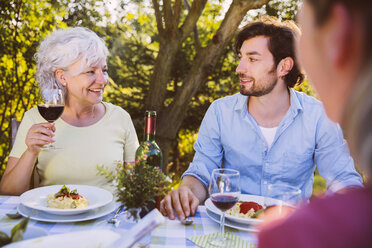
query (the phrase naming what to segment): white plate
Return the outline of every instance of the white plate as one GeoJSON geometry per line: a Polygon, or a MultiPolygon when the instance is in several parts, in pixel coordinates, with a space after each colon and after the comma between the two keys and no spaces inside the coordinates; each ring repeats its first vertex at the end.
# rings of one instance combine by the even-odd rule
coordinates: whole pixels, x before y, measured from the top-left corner
{"type": "MultiPolygon", "coordinates": [[[[23,235],[23,240],[25,240],[39,237],[48,235],[48,232],[45,230],[41,228],[33,226],[28,225],[24,234],[23,235]]],[[[0,227],[0,229],[1,231],[6,233],[9,237],[10,236],[11,230],[16,224],[12,225],[4,226],[0,227]]]]}
{"type": "Polygon", "coordinates": [[[98,218],[106,215],[114,211],[116,206],[115,202],[111,202],[111,203],[103,207],[94,209],[77,215],[56,215],[33,209],[27,207],[21,204],[18,205],[17,209],[19,213],[25,217],[29,217],[34,220],[39,221],[59,223],[74,222],[84,221],[98,218]]]}
{"type": "Polygon", "coordinates": [[[12,243],[4,247],[9,248],[48,248],[52,247],[54,248],[77,247],[103,247],[101,248],[111,247],[112,244],[120,238],[120,234],[113,231],[102,229],[94,229],[96,230],[82,231],[72,232],[60,234],[46,236],[12,243]]]}
{"type": "MultiPolygon", "coordinates": [[[[246,224],[245,224],[234,222],[228,219],[225,219],[225,226],[231,227],[232,228],[250,232],[257,232],[258,230],[254,225],[246,224]]],[[[220,215],[216,214],[208,209],[207,210],[207,214],[209,218],[218,223],[220,223],[220,215]]]]}
{"type": "MultiPolygon", "coordinates": [[[[225,217],[230,220],[237,223],[248,224],[254,224],[262,221],[261,219],[247,218],[236,217],[231,215],[226,214],[225,217]]],[[[239,200],[240,201],[248,201],[246,202],[252,201],[264,206],[265,201],[265,197],[261,196],[253,195],[241,194],[239,200]]],[[[220,215],[221,211],[214,205],[210,199],[209,197],[205,202],[205,204],[206,208],[215,214],[220,215]]],[[[272,198],[267,198],[266,202],[270,201],[270,205],[271,205],[276,203],[280,201],[272,198]]]]}
{"type": "Polygon", "coordinates": [[[87,206],[85,208],[71,209],[62,209],[52,208],[48,207],[46,201],[49,194],[53,195],[59,191],[63,185],[54,185],[50,186],[46,186],[37,188],[27,191],[20,196],[20,202],[25,206],[29,208],[37,210],[44,211],[51,214],[60,215],[74,215],[82,213],[94,209],[99,208],[108,204],[113,200],[113,196],[111,192],[98,187],[83,185],[65,185],[71,190],[77,189],[77,192],[89,201],[87,206]]]}

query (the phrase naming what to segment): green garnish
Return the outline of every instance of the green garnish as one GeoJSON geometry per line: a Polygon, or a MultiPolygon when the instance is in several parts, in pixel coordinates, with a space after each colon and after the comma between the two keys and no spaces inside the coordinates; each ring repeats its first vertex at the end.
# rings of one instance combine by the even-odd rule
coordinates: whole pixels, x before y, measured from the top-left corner
{"type": "Polygon", "coordinates": [[[64,185],[62,187],[54,196],[56,198],[60,196],[66,195],[67,194],[68,196],[70,191],[69,188],[64,185]]]}
{"type": "Polygon", "coordinates": [[[71,190],[67,187],[64,184],[61,189],[55,194],[54,195],[55,198],[59,198],[58,197],[67,195],[68,197],[73,196],[79,195],[78,194],[77,189],[71,190]]]}
{"type": "Polygon", "coordinates": [[[77,189],[72,190],[70,191],[70,195],[78,195],[77,189]]]}

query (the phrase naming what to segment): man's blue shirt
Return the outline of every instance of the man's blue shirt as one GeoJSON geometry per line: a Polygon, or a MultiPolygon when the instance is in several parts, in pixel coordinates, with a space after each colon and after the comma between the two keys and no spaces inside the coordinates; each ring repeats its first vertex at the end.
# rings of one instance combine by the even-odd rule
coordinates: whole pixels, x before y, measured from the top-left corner
{"type": "Polygon", "coordinates": [[[307,198],[311,196],[314,177],[315,166],[317,165],[319,173],[326,181],[328,190],[333,192],[347,186],[362,186],[362,178],[356,171],[341,129],[338,124],[331,122],[327,117],[321,103],[314,98],[290,89],[290,107],[277,129],[274,140],[270,149],[255,120],[248,111],[247,104],[248,97],[239,93],[219,99],[213,102],[206,113],[199,130],[198,138],[194,145],[195,156],[187,171],[183,174],[182,178],[186,176],[193,176],[199,179],[207,189],[211,172],[214,168],[220,168],[222,164],[226,168],[238,169],[241,174],[241,184],[242,194],[266,195],[267,184],[285,184],[295,186],[301,189],[303,196],[307,198]]]}

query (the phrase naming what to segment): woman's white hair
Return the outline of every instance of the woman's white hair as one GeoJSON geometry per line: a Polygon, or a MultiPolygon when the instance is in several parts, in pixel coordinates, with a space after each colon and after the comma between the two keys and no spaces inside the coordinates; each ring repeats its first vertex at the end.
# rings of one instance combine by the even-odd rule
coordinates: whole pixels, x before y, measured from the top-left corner
{"type": "Polygon", "coordinates": [[[55,72],[59,69],[66,70],[71,65],[82,59],[82,64],[84,63],[88,67],[105,61],[109,53],[104,41],[95,33],[87,28],[79,27],[73,27],[75,28],[60,29],[56,30],[47,36],[41,43],[39,47],[39,51],[35,55],[35,59],[37,63],[36,81],[37,81],[41,92],[45,90],[57,87],[63,90],[66,90],[56,78],[55,72]]]}

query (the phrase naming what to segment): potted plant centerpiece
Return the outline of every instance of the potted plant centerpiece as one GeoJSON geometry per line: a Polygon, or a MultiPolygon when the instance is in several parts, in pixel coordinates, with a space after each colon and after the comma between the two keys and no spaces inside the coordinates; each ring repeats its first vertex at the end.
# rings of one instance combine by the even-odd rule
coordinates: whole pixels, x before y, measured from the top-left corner
{"type": "Polygon", "coordinates": [[[127,217],[136,223],[140,218],[140,213],[143,208],[146,209],[150,202],[154,202],[157,197],[164,197],[172,188],[172,180],[170,176],[166,176],[160,168],[149,165],[146,159],[146,155],[141,156],[143,157],[138,156],[134,164],[128,163],[123,163],[120,161],[116,161],[116,172],[110,171],[105,166],[98,166],[98,174],[103,175],[115,186],[117,200],[123,203],[127,209],[127,217]]]}

